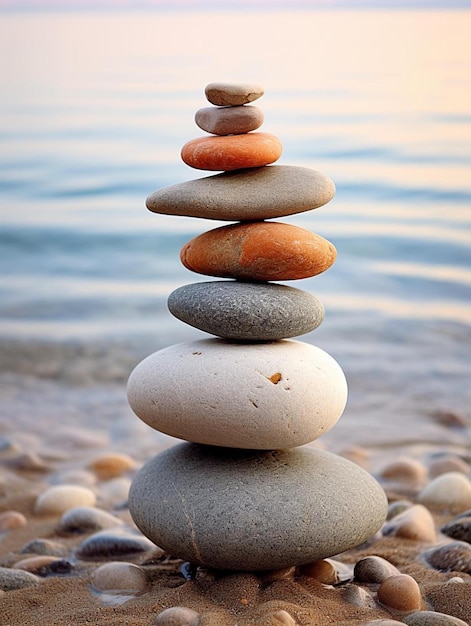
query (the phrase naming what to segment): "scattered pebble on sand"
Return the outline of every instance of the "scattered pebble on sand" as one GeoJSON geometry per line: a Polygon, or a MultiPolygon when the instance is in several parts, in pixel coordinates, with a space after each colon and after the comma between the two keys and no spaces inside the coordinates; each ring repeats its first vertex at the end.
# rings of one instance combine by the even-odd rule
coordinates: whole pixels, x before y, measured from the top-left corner
{"type": "Polygon", "coordinates": [[[381,583],[388,578],[400,574],[399,570],[395,566],[385,559],[379,556],[372,555],[359,560],[354,567],[354,577],[355,581],[367,583],[381,583]]]}
{"type": "Polygon", "coordinates": [[[154,626],[197,626],[199,616],[197,612],[185,607],[171,607],[161,612],[154,622],[154,626]]]}
{"type": "Polygon", "coordinates": [[[121,562],[112,562],[106,563],[98,567],[93,573],[91,578],[91,582],[95,590],[110,593],[115,593],[130,594],[141,593],[146,590],[148,583],[145,570],[137,565],[131,563],[119,561],[121,562]]]}
{"type": "Polygon", "coordinates": [[[399,611],[413,611],[421,608],[422,602],[421,591],[415,579],[408,575],[404,574],[387,577],[381,584],[378,590],[378,600],[385,605],[399,611]]]}
{"type": "Polygon", "coordinates": [[[96,501],[96,497],[93,491],[88,488],[77,485],[56,485],[48,488],[41,494],[37,498],[35,506],[35,513],[42,516],[51,515],[60,515],[71,508],[79,506],[93,506],[96,501]]]}
{"type": "Polygon", "coordinates": [[[456,513],[462,512],[471,507],[471,482],[465,475],[460,472],[448,472],[438,476],[429,483],[419,494],[418,500],[429,508],[442,511],[456,513]]]}
{"type": "Polygon", "coordinates": [[[384,535],[392,535],[416,541],[433,543],[436,538],[435,524],[432,516],[428,509],[422,505],[414,505],[394,517],[384,525],[382,531],[384,535]]]}

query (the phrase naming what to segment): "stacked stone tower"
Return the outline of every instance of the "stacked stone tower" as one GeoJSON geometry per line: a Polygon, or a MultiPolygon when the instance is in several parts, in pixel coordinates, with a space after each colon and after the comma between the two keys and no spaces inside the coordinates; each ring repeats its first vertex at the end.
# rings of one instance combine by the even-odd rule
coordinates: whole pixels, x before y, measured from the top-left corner
{"type": "Polygon", "coordinates": [[[291,339],[315,329],[323,320],[323,305],[310,293],[271,281],[306,279],[327,270],[335,260],[335,247],[323,237],[288,223],[269,220],[314,209],[330,201],[336,189],[328,177],[318,171],[294,166],[273,165],[283,150],[277,137],[256,131],[263,122],[263,112],[249,103],[263,95],[263,89],[254,85],[213,83],[204,90],[211,105],[196,112],[196,124],[209,135],[188,142],[182,149],[182,159],[193,168],[224,172],[158,190],[147,199],[147,207],[153,212],[233,222],[198,235],[181,250],[181,263],[194,272],[224,279],[181,286],[168,297],[168,308],[177,318],[216,337],[172,345],[146,357],[132,372],[128,386],[129,403],[137,415],[151,427],[186,441],[162,452],[148,462],[135,478],[130,495],[130,511],[137,525],[146,536],[173,555],[196,564],[231,570],[271,570],[307,563],[338,554],[365,541],[380,528],[386,516],[387,502],[383,490],[370,475],[354,464],[331,453],[305,446],[329,430],[343,413],[347,397],[346,379],[336,360],[316,346],[291,339]]]}

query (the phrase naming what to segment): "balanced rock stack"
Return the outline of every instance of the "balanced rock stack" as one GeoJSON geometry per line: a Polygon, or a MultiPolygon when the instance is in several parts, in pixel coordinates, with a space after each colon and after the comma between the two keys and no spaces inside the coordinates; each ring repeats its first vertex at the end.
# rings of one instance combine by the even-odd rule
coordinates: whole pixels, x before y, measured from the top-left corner
{"type": "Polygon", "coordinates": [[[335,247],[325,239],[295,225],[267,220],[317,208],[333,198],[334,184],[319,171],[294,166],[270,165],[281,155],[281,143],[275,136],[255,131],[263,122],[263,112],[247,104],[263,95],[263,89],[253,85],[213,83],[206,87],[206,97],[213,105],[195,113],[198,126],[212,134],[186,143],[181,156],[190,167],[222,172],[155,191],[146,201],[151,212],[237,222],[205,232],[188,242],[181,251],[182,264],[194,272],[227,279],[186,285],[171,293],[168,308],[177,318],[216,337],[172,345],[147,357],[133,370],[128,383],[128,398],[133,411],[152,428],[187,441],[163,451],[144,465],[133,482],[129,503],[133,519],[144,534],[166,551],[191,563],[227,570],[271,570],[304,564],[332,556],[362,543],[377,531],[386,517],[387,503],[383,490],[370,475],[354,464],[331,453],[305,446],[332,428],[346,405],[347,387],[342,369],[330,355],[314,345],[290,339],[315,329],[323,321],[323,306],[313,295],[295,288],[270,282],[311,277],[326,270],[335,260],[335,247]]]}

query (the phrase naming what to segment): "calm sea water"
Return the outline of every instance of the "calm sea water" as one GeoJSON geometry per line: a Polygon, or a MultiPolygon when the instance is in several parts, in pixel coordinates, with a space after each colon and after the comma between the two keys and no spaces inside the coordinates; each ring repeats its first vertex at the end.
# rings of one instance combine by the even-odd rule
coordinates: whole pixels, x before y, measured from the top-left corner
{"type": "Polygon", "coordinates": [[[202,220],[159,216],[145,210],[145,197],[157,188],[208,174],[187,168],[178,156],[183,143],[202,134],[193,121],[195,110],[206,105],[203,86],[215,80],[263,83],[267,93],[259,102],[265,113],[264,131],[278,135],[285,148],[279,163],[318,168],[335,180],[338,194],[329,205],[286,220],[330,238],[338,249],[338,262],[325,274],[296,284],[322,298],[327,312],[323,327],[301,339],[321,345],[340,362],[349,380],[350,400],[343,419],[327,438],[332,446],[349,443],[420,446],[437,440],[452,446],[470,445],[469,430],[445,430],[435,419],[438,410],[454,410],[471,419],[471,183],[471,61],[469,44],[470,11],[379,11],[35,13],[3,14],[0,21],[0,200],[0,364],[3,433],[16,426],[39,431],[54,420],[109,432],[111,423],[116,446],[138,429],[125,401],[124,382],[132,366],[145,354],[175,342],[204,335],[174,319],[166,309],[166,297],[177,286],[203,279],[180,266],[179,249],[189,238],[219,224],[202,220]]]}

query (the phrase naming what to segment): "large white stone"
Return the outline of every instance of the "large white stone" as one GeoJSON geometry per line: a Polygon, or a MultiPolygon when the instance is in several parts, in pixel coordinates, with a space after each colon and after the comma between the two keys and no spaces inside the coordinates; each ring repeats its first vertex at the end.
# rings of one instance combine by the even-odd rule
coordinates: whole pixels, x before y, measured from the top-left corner
{"type": "Polygon", "coordinates": [[[184,560],[216,568],[242,570],[270,570],[308,563],[338,554],[364,542],[381,527],[387,513],[387,499],[380,485],[365,471],[354,463],[333,454],[305,446],[288,450],[265,451],[241,450],[182,443],[163,452],[146,463],[135,478],[130,492],[129,507],[134,520],[143,533],[165,551],[184,560]]]}
{"type": "Polygon", "coordinates": [[[342,370],[336,361],[322,349],[307,343],[290,340],[261,343],[244,343],[212,338],[173,345],[148,356],[132,371],[128,385],[129,403],[136,414],[151,427],[172,436],[194,442],[220,446],[253,449],[268,449],[289,448],[302,445],[314,440],[326,432],[337,422],[345,407],[347,396],[347,384],[342,370]]]}

